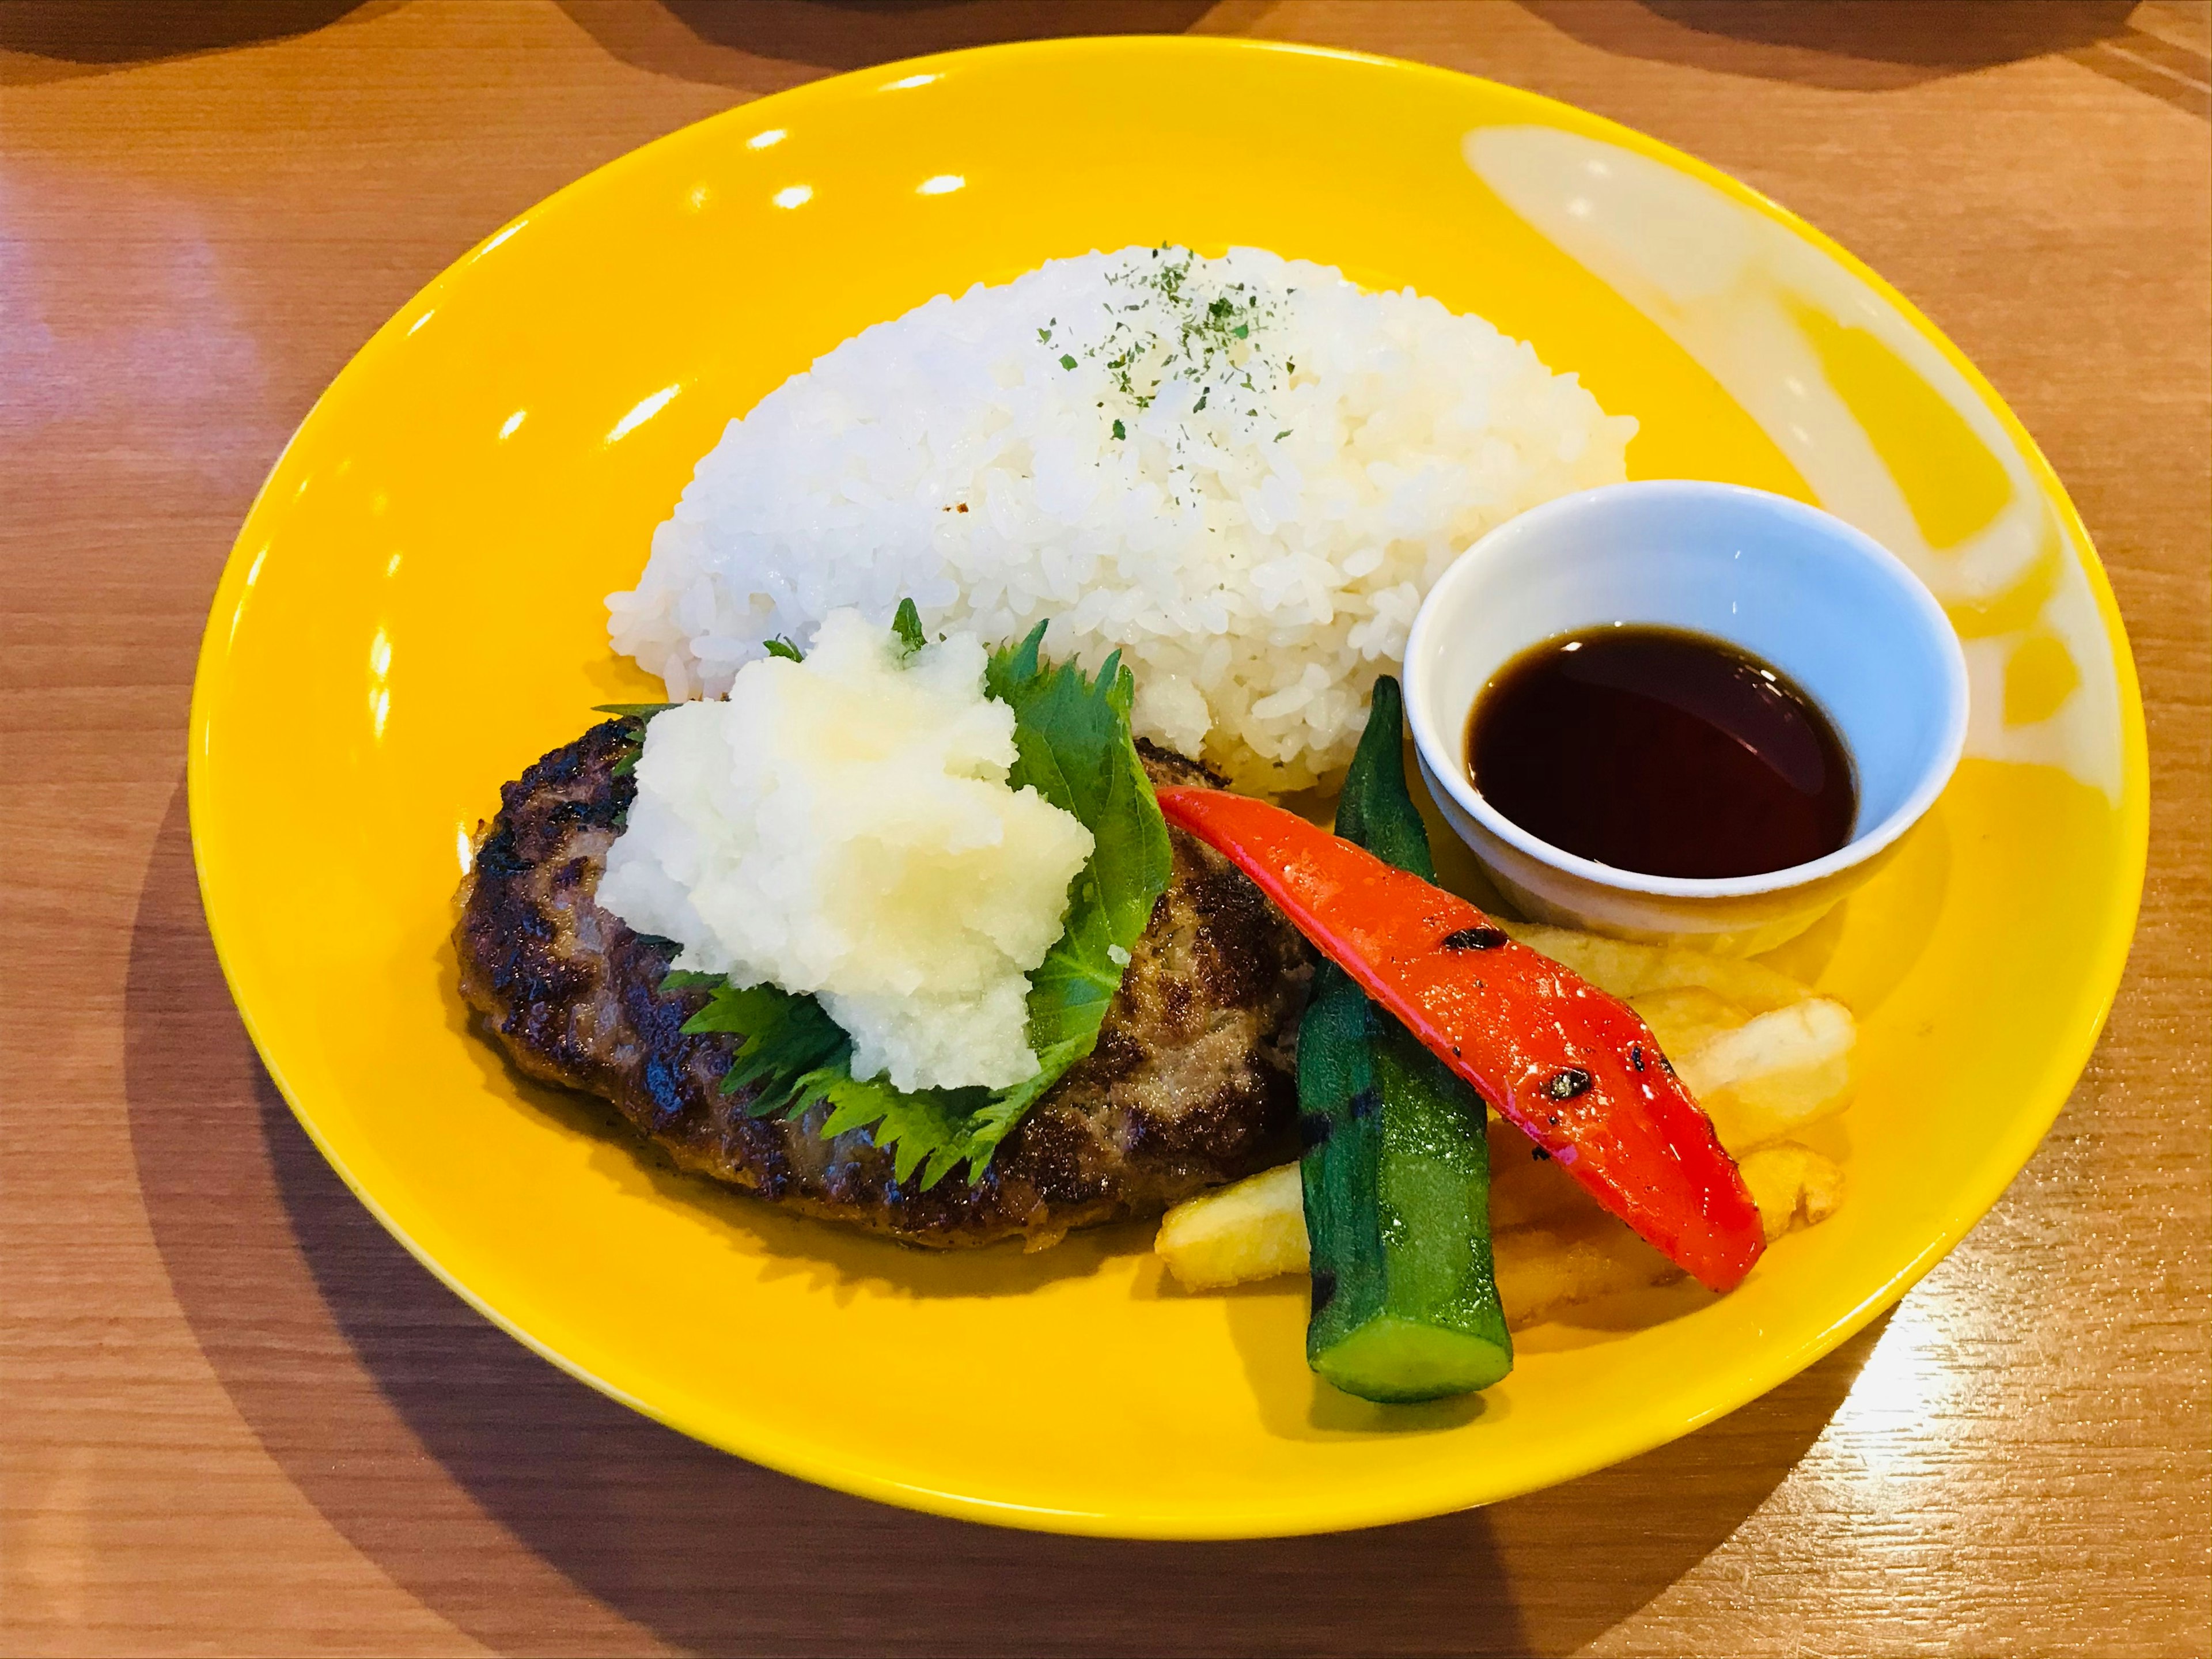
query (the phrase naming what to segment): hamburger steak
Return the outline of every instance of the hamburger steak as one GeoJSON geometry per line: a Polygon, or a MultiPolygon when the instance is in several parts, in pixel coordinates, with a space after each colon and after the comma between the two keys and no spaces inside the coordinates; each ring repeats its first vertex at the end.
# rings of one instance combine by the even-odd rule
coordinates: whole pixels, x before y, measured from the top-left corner
{"type": "MultiPolygon", "coordinates": [[[[706,991],[659,989],[679,947],[636,933],[594,902],[595,888],[635,790],[621,762],[636,750],[635,726],[611,720],[546,755],[509,785],[460,887],[455,939],[463,994],[523,1073],[610,1100],[635,1129],[686,1168],[800,1211],[929,1247],[974,1246],[1017,1236],[1042,1249],[1077,1226],[1156,1212],[1197,1191],[1285,1160],[1296,1153],[1295,1036],[1313,961],[1305,942],[1240,872],[1188,834],[1172,829],[1173,873],[1128,963],[1094,1050],[1039,1100],[1001,1146],[980,1182],[957,1170],[928,1189],[896,1179],[892,1159],[859,1129],[823,1139],[820,1103],[795,1120],[749,1115],[750,1092],[724,1095],[720,1085],[741,1039],[726,1034],[684,1036],[679,1028],[708,1001],[706,991]]],[[[1206,767],[1140,742],[1154,785],[1221,783],[1206,767]]]]}

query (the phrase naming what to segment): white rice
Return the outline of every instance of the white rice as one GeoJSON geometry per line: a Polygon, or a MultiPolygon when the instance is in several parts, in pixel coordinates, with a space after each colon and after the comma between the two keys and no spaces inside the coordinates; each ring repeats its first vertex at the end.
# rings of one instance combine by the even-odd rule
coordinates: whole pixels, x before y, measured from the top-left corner
{"type": "Polygon", "coordinates": [[[881,620],[911,596],[931,634],[957,628],[1001,643],[1050,618],[1047,651],[1097,666],[1117,647],[1137,674],[1139,731],[1223,766],[1241,787],[1280,792],[1324,779],[1350,758],[1375,676],[1396,669],[1419,602],[1450,560],[1492,526],[1548,498],[1621,478],[1633,419],[1607,416],[1572,374],[1551,374],[1529,346],[1410,289],[1371,295],[1327,268],[1249,248],[1208,259],[1169,246],[1055,260],[1006,284],[936,299],[848,340],[731,423],[657,533],[638,587],[608,597],[613,645],[663,678],[672,698],[726,695],[735,672],[779,635],[805,646],[825,615],[848,605],[881,620]]]}

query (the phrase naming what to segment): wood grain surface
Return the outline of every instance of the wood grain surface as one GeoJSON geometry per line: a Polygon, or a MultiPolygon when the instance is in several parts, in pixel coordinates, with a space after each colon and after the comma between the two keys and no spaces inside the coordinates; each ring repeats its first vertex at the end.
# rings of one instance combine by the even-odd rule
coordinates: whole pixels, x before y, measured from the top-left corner
{"type": "Polygon", "coordinates": [[[0,4],[0,504],[7,933],[19,945],[0,1028],[0,1649],[10,1653],[2203,1654],[2208,1649],[2212,1395],[2208,1393],[2208,536],[2212,538],[2207,8],[2193,3],[1484,0],[1479,3],[862,3],[860,0],[6,1],[0,4]],[[1013,1534],[874,1507],[769,1474],[656,1428],[537,1360],[459,1304],[378,1229],[306,1142],[262,1073],[225,993],[198,908],[182,792],[188,683],[212,586],[257,483],[322,386],[400,301],[483,234],[581,172],[681,124],[817,75],[940,47],[1051,33],[1188,29],[1359,46],[1487,75],[1591,107],[1710,159],[1811,218],[1898,283],[1981,365],[2048,453],[2091,526],[2126,613],[2148,704],[2154,787],[2151,873],[2132,963],[2098,1054],[2050,1139],[1994,1212],[1892,1316],[1794,1382],[1692,1438],[1579,1483],[1480,1512],[1367,1534],[1238,1546],[1146,1546],[1013,1534]]]}

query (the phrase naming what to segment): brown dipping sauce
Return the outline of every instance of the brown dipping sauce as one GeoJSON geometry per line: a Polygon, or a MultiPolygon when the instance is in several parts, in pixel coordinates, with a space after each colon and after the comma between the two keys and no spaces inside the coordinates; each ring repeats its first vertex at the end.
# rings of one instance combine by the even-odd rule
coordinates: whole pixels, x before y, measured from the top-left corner
{"type": "Polygon", "coordinates": [[[1560,849],[1619,869],[1656,876],[1713,878],[1760,874],[1814,860],[1844,847],[1851,836],[1857,801],[1850,759],[1827,716],[1801,689],[1770,665],[1719,640],[1685,630],[1637,625],[1596,628],[1554,639],[1523,653],[1496,674],[1478,697],[1469,721],[1466,755],[1474,785],[1495,809],[1524,830],[1560,849]]]}

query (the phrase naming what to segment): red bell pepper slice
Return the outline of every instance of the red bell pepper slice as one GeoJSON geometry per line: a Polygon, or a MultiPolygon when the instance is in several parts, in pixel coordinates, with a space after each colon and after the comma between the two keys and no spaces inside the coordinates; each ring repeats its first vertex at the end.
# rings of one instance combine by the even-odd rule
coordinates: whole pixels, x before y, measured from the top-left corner
{"type": "Polygon", "coordinates": [[[1157,791],[1165,818],[1217,848],[1253,879],[1302,933],[1620,1218],[1709,1288],[1724,1291],[1741,1281],[1765,1248],[1755,1203],[1705,1115],[1675,1077],[1647,1025],[1627,1006],[1553,961],[1508,939],[1477,907],[1280,808],[1255,799],[1200,787],[1157,791]]]}

